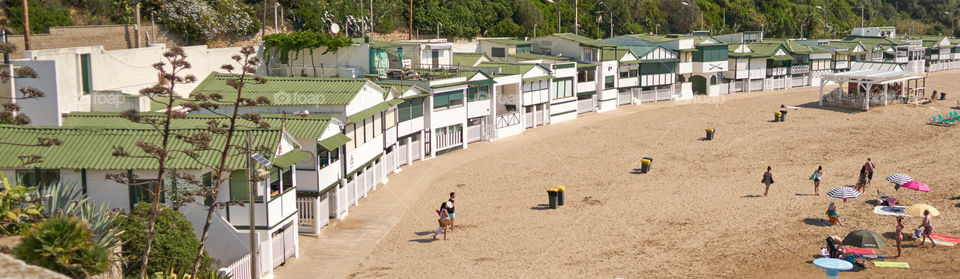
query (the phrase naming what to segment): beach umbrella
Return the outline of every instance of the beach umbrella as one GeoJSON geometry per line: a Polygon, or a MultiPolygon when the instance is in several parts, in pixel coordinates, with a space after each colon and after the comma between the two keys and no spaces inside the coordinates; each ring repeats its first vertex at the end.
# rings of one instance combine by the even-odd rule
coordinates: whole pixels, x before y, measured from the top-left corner
{"type": "Polygon", "coordinates": [[[908,182],[913,181],[913,179],[907,175],[902,173],[896,173],[887,177],[886,176],[886,180],[897,185],[902,185],[908,182]]]}
{"type": "Polygon", "coordinates": [[[846,202],[846,199],[860,197],[861,193],[855,189],[848,187],[838,187],[828,192],[827,195],[831,197],[836,198],[843,199],[844,202],[846,202]]]}
{"type": "Polygon", "coordinates": [[[925,192],[930,192],[931,190],[926,184],[916,181],[910,181],[906,183],[901,186],[904,188],[925,192]]]}
{"type": "Polygon", "coordinates": [[[922,217],[925,210],[929,210],[931,216],[937,216],[941,213],[935,208],[929,205],[925,204],[917,204],[908,207],[904,210],[907,215],[918,217],[922,217]]]}
{"type": "Polygon", "coordinates": [[[845,237],[843,241],[843,245],[847,245],[859,247],[864,248],[878,248],[885,247],[886,245],[885,241],[881,235],[876,232],[868,230],[857,230],[852,232],[851,232],[845,237]]]}

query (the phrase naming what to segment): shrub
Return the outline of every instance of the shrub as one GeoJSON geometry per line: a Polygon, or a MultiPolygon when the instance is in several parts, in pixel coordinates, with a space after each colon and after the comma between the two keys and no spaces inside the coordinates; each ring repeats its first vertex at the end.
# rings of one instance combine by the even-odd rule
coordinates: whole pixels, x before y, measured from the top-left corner
{"type": "Polygon", "coordinates": [[[12,250],[16,257],[26,262],[68,275],[75,278],[85,278],[105,272],[110,266],[108,248],[96,244],[92,241],[90,228],[76,217],[55,217],[36,224],[25,233],[21,243],[12,250]]]}
{"type": "Polygon", "coordinates": [[[32,222],[39,217],[41,208],[35,201],[35,188],[31,187],[15,186],[9,182],[8,178],[0,173],[0,234],[18,234],[32,222]]]}
{"type": "MultiPolygon", "coordinates": [[[[157,219],[155,232],[150,253],[150,260],[147,270],[147,274],[154,274],[158,272],[166,272],[171,269],[179,271],[188,270],[192,267],[200,241],[194,234],[191,224],[178,212],[169,208],[161,207],[157,219]]],[[[144,251],[147,228],[152,204],[142,203],[136,206],[128,216],[119,216],[113,226],[124,231],[120,236],[123,240],[123,247],[124,271],[126,276],[137,276],[142,262],[141,257],[144,251]]],[[[204,256],[199,273],[203,274],[209,272],[212,260],[204,252],[204,256]]]]}
{"type": "MultiPolygon", "coordinates": [[[[52,26],[70,26],[74,24],[70,16],[70,11],[58,1],[28,0],[30,31],[32,33],[47,33],[47,29],[52,26]]],[[[19,34],[23,32],[23,8],[21,1],[14,1],[6,0],[8,9],[7,10],[9,17],[9,26],[19,34]]]]}
{"type": "Polygon", "coordinates": [[[172,31],[181,35],[192,42],[204,42],[221,36],[232,35],[248,35],[259,31],[259,21],[254,17],[252,8],[240,1],[234,0],[178,0],[156,1],[147,4],[147,10],[155,12],[158,17],[159,22],[172,31]]]}

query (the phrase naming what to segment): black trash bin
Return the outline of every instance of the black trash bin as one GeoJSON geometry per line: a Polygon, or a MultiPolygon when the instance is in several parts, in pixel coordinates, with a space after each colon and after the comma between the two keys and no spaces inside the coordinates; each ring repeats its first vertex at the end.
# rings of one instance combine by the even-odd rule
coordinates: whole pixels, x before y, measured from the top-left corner
{"type": "Polygon", "coordinates": [[[716,130],[712,128],[708,128],[710,129],[706,129],[706,140],[711,140],[715,137],[714,136],[716,130]]]}
{"type": "Polygon", "coordinates": [[[945,100],[946,93],[944,92],[940,92],[940,96],[939,100],[945,100]]]}
{"type": "Polygon", "coordinates": [[[653,159],[649,157],[644,157],[641,161],[641,173],[648,173],[651,167],[651,166],[653,159]]]}
{"type": "Polygon", "coordinates": [[[780,110],[781,115],[780,118],[780,122],[784,122],[788,111],[786,110],[780,110]]]}
{"type": "Polygon", "coordinates": [[[558,204],[558,189],[555,188],[547,190],[549,202],[549,208],[552,209],[556,209],[558,204]]]}
{"type": "Polygon", "coordinates": [[[565,186],[557,186],[556,188],[558,191],[557,203],[559,206],[563,206],[564,204],[564,200],[565,186]]]}
{"type": "Polygon", "coordinates": [[[780,122],[781,120],[782,113],[780,112],[776,112],[774,113],[775,117],[774,122],[780,122]]]}

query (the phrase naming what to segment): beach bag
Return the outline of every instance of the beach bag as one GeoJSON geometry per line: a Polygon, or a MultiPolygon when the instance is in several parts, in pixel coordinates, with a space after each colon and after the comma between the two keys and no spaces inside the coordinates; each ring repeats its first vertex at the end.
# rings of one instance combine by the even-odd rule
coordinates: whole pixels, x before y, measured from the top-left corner
{"type": "Polygon", "coordinates": [[[922,234],[922,230],[918,229],[916,229],[914,230],[913,239],[917,239],[921,238],[922,234]]]}
{"type": "Polygon", "coordinates": [[[809,179],[810,180],[815,180],[817,175],[817,174],[818,173],[814,172],[809,179]]]}
{"type": "Polygon", "coordinates": [[[438,219],[439,226],[442,227],[448,227],[450,222],[450,220],[448,219],[440,218],[442,219],[438,219]]]}

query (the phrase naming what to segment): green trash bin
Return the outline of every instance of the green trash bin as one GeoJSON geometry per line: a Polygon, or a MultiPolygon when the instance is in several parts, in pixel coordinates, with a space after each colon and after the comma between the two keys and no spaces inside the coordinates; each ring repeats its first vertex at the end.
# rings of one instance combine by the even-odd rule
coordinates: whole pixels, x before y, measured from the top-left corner
{"type": "Polygon", "coordinates": [[[556,209],[558,204],[558,200],[559,190],[555,188],[554,188],[547,190],[549,202],[549,208],[552,209],[556,209]]]}

